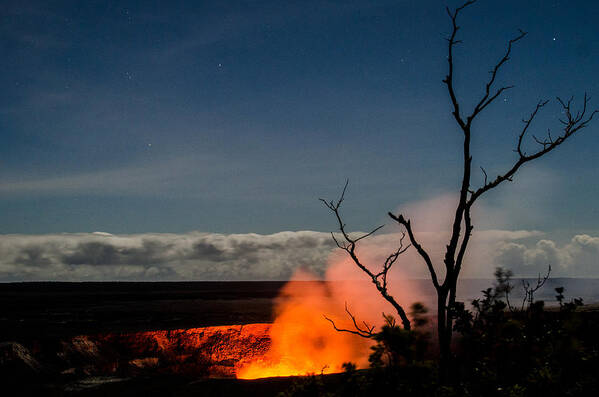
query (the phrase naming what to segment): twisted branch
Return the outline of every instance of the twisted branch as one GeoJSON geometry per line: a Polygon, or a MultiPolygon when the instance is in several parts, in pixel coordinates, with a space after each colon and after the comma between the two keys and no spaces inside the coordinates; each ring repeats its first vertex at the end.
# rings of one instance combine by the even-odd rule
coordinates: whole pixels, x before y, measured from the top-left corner
{"type": "Polygon", "coordinates": [[[371,338],[375,334],[374,330],[376,326],[370,326],[365,322],[363,320],[363,327],[359,326],[355,317],[351,312],[348,307],[345,301],[345,310],[347,314],[351,319],[354,326],[353,330],[350,329],[338,328],[333,320],[328,317],[324,314],[324,318],[331,323],[334,329],[339,332],[345,332],[353,334],[365,338],[371,338]]]}
{"type": "Polygon", "coordinates": [[[384,225],[379,226],[371,231],[356,238],[352,238],[346,230],[346,225],[343,221],[340,212],[340,207],[344,199],[345,194],[349,181],[347,180],[338,201],[320,199],[335,215],[338,222],[339,231],[344,241],[340,241],[333,232],[331,234],[338,248],[346,251],[356,266],[369,276],[372,282],[383,297],[386,300],[394,307],[401,319],[405,329],[410,329],[410,322],[402,306],[396,300],[393,296],[388,293],[387,276],[389,271],[400,255],[404,253],[409,247],[403,245],[405,234],[403,232],[397,249],[387,257],[380,272],[374,273],[360,260],[356,252],[356,246],[359,241],[372,235],[383,227],[384,225]]]}
{"type": "Polygon", "coordinates": [[[485,182],[483,186],[471,193],[468,203],[471,206],[476,200],[476,199],[489,190],[493,189],[506,180],[511,181],[514,175],[522,165],[538,158],[552,151],[581,129],[585,128],[599,110],[595,110],[587,115],[589,97],[585,92],[584,96],[582,109],[578,111],[573,115],[571,106],[572,98],[565,102],[558,97],[557,100],[561,105],[566,116],[566,120],[560,118],[560,122],[564,125],[561,136],[556,137],[552,137],[549,130],[547,136],[544,140],[533,137],[536,142],[542,148],[531,154],[527,154],[523,148],[523,142],[526,134],[529,128],[537,114],[548,102],[547,100],[538,102],[535,108],[528,119],[523,120],[524,126],[519,134],[516,148],[514,151],[518,154],[519,158],[508,171],[497,176],[493,181],[485,182]]]}

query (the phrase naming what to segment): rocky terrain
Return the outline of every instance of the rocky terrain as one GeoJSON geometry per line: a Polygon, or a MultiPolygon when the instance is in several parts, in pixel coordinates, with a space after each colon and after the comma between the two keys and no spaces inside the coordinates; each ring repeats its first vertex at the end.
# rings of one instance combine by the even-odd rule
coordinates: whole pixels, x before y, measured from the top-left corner
{"type": "Polygon", "coordinates": [[[13,380],[53,379],[66,383],[91,377],[98,379],[104,377],[128,378],[156,374],[167,374],[194,377],[217,377],[234,378],[237,368],[263,355],[270,345],[269,332],[270,324],[249,324],[236,326],[224,326],[126,333],[112,333],[93,335],[81,335],[67,339],[44,344],[37,341],[28,346],[15,342],[3,342],[0,346],[0,366],[4,373],[10,373],[13,380]]]}
{"type": "Polygon", "coordinates": [[[272,307],[282,282],[242,283],[29,283],[0,285],[0,380],[7,389],[19,390],[14,395],[35,394],[57,395],[86,393],[109,385],[146,379],[170,379],[178,383],[210,378],[234,378],[236,369],[265,352],[270,344],[268,333],[272,319],[272,307]]]}

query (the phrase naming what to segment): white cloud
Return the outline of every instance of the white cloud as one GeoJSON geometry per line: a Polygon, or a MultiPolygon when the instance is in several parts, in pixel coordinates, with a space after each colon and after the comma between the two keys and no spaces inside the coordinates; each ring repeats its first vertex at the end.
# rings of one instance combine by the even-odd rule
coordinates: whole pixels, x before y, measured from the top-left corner
{"type": "Polygon", "coordinates": [[[301,231],[297,232],[283,232],[270,235],[246,234],[234,234],[228,235],[207,233],[115,235],[104,233],[58,234],[52,235],[0,235],[0,281],[21,280],[201,280],[288,279],[297,268],[304,268],[318,274],[323,274],[333,243],[328,233],[301,231]]]}
{"type": "MultiPolygon", "coordinates": [[[[0,281],[43,280],[286,280],[298,269],[304,269],[321,276],[325,274],[328,265],[343,257],[343,252],[334,252],[334,244],[329,234],[315,231],[282,232],[269,235],[249,234],[220,234],[193,232],[182,234],[158,234],[114,235],[102,232],[70,234],[34,235],[0,235],[0,281]]],[[[475,233],[463,271],[463,277],[491,277],[494,267],[499,265],[511,268],[518,275],[532,275],[545,270],[548,263],[555,268],[554,275],[585,276],[599,276],[599,238],[586,235],[575,235],[568,244],[560,245],[551,240],[542,239],[534,243],[524,244],[541,233],[533,231],[488,230],[475,233]]],[[[399,235],[389,232],[364,241],[359,250],[366,264],[374,268],[380,265],[397,244],[399,235]]],[[[426,269],[417,254],[411,249],[395,264],[402,277],[428,277],[426,269]]],[[[435,263],[441,264],[445,240],[440,232],[421,232],[417,234],[422,245],[428,249],[435,263]]],[[[339,277],[351,277],[345,270],[339,277]]]]}
{"type": "Polygon", "coordinates": [[[584,234],[573,236],[568,243],[561,245],[551,240],[543,239],[530,246],[523,244],[511,242],[498,243],[495,253],[494,262],[498,265],[515,269],[523,275],[533,275],[546,270],[547,266],[551,265],[556,276],[586,277],[599,277],[599,237],[594,237],[584,234]]]}

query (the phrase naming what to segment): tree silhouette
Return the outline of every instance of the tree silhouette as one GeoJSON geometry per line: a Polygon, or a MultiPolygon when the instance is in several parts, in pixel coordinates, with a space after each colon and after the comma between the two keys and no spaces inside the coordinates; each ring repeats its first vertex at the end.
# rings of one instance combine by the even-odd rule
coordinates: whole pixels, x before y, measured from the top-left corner
{"type": "Polygon", "coordinates": [[[387,257],[380,272],[372,271],[361,261],[356,252],[356,247],[359,241],[373,235],[381,226],[355,239],[347,231],[340,212],[340,207],[344,199],[347,182],[340,197],[337,201],[322,200],[335,215],[342,238],[333,237],[338,247],[346,251],[356,265],[368,275],[383,298],[391,303],[401,319],[404,328],[410,330],[411,324],[403,308],[387,290],[387,274],[400,255],[412,245],[427,268],[437,295],[437,328],[439,341],[440,365],[440,374],[442,379],[447,378],[451,357],[451,345],[458,279],[473,229],[471,211],[478,198],[506,181],[510,181],[522,166],[551,152],[576,133],[587,126],[598,111],[589,111],[587,107],[589,99],[585,92],[581,108],[577,111],[572,108],[573,97],[566,101],[558,97],[557,101],[561,105],[564,116],[559,120],[562,125],[560,135],[552,136],[550,131],[544,138],[531,137],[537,146],[533,152],[529,153],[524,149],[524,141],[536,116],[549,101],[541,99],[527,118],[523,119],[524,126],[520,130],[514,151],[517,157],[510,168],[490,179],[485,169],[481,167],[484,178],[482,186],[472,187],[472,165],[471,138],[474,131],[473,121],[503,93],[513,88],[513,86],[495,87],[496,78],[501,68],[509,61],[513,46],[528,34],[521,29],[514,38],[509,40],[504,54],[491,70],[480,99],[469,113],[462,110],[454,88],[454,48],[462,42],[457,37],[459,29],[458,18],[463,10],[477,1],[472,0],[464,3],[453,11],[447,8],[452,27],[451,34],[447,39],[448,45],[448,72],[443,81],[447,88],[452,108],[452,114],[462,133],[463,143],[463,171],[459,193],[459,199],[453,220],[450,239],[446,247],[443,263],[445,270],[444,278],[440,280],[434,263],[427,251],[420,243],[412,228],[412,222],[401,214],[388,213],[389,217],[399,225],[404,231],[401,236],[399,248],[387,257]],[[407,234],[410,245],[404,247],[403,240],[407,234]]]}

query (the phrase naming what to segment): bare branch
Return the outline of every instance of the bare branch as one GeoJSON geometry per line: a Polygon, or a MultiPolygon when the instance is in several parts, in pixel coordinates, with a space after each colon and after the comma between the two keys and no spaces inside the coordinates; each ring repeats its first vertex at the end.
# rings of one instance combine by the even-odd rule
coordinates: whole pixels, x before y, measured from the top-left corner
{"type": "Polygon", "coordinates": [[[481,166],[480,168],[484,175],[484,185],[486,185],[488,180],[488,176],[486,170],[481,166]]]}
{"type": "Polygon", "coordinates": [[[338,248],[343,249],[350,257],[356,266],[369,276],[372,282],[380,293],[395,309],[402,320],[403,325],[405,329],[410,329],[410,322],[403,308],[387,290],[387,274],[392,265],[396,262],[397,258],[409,248],[403,246],[403,235],[400,239],[399,248],[387,257],[383,266],[382,272],[374,273],[364,264],[360,260],[356,252],[357,243],[361,240],[372,235],[384,226],[380,226],[365,234],[357,238],[352,238],[346,229],[346,226],[342,219],[340,212],[340,207],[343,200],[348,184],[347,180],[340,197],[337,202],[320,199],[334,214],[337,220],[340,233],[345,241],[343,243],[332,233],[333,239],[338,248]]]}
{"type": "Polygon", "coordinates": [[[344,187],[340,196],[337,202],[335,204],[332,200],[330,201],[320,198],[319,200],[323,202],[329,209],[334,210],[339,208],[344,199],[345,194],[349,183],[349,179],[346,179],[346,181],[344,187]]]}
{"type": "Polygon", "coordinates": [[[371,338],[371,335],[362,334],[361,332],[354,330],[346,329],[337,327],[334,321],[325,315],[323,315],[324,318],[331,323],[334,329],[339,332],[345,332],[349,333],[365,338],[371,338]]]}
{"type": "Polygon", "coordinates": [[[534,293],[543,287],[549,276],[552,270],[551,265],[548,265],[548,269],[546,275],[542,277],[540,272],[536,281],[536,285],[532,288],[530,282],[523,280],[522,281],[523,286],[525,294],[524,295],[521,310],[524,310],[525,303],[528,303],[529,307],[534,301],[534,293]]]}
{"type": "Polygon", "coordinates": [[[460,114],[459,104],[457,99],[453,85],[453,71],[454,67],[453,62],[453,48],[462,41],[455,39],[460,27],[457,24],[457,19],[460,12],[469,5],[474,4],[477,0],[469,0],[453,12],[448,7],[446,10],[452,21],[452,31],[449,38],[447,39],[448,43],[448,54],[447,58],[449,67],[447,75],[443,81],[447,86],[454,109],[452,113],[460,126],[464,129],[466,125],[460,114]]]}
{"type": "Polygon", "coordinates": [[[524,119],[523,121],[525,125],[518,137],[517,149],[516,150],[520,157],[525,157],[526,153],[522,149],[523,139],[528,129],[532,123],[537,114],[548,102],[548,100],[540,100],[537,104],[534,110],[531,114],[528,119],[524,119]]]}
{"type": "Polygon", "coordinates": [[[507,90],[513,88],[513,86],[507,86],[499,88],[492,96],[491,93],[491,89],[496,80],[497,74],[500,69],[510,58],[513,44],[517,42],[526,36],[527,32],[519,30],[519,35],[509,41],[505,54],[494,67],[491,72],[491,76],[485,87],[485,93],[474,109],[471,115],[467,118],[467,123],[469,127],[473,119],[502,93],[507,90]]]}
{"type": "Polygon", "coordinates": [[[399,243],[398,249],[387,257],[383,265],[383,269],[378,273],[374,276],[378,279],[380,276],[383,281],[383,288],[387,288],[387,275],[392,266],[396,261],[399,257],[402,254],[412,245],[410,244],[405,247],[403,245],[403,241],[406,233],[402,232],[399,243]]]}
{"type": "Polygon", "coordinates": [[[402,214],[396,216],[390,212],[387,214],[394,220],[404,227],[406,230],[410,239],[411,245],[414,246],[419,254],[424,260],[431,275],[432,281],[436,289],[439,289],[440,287],[436,273],[431,260],[428,254],[417,241],[413,233],[410,220],[406,220],[402,214]]]}
{"type": "Polygon", "coordinates": [[[361,236],[354,240],[354,244],[355,243],[359,241],[372,235],[385,226],[386,225],[380,225],[371,231],[361,236]]]}
{"type": "Polygon", "coordinates": [[[476,199],[489,190],[493,189],[506,180],[511,181],[514,175],[522,165],[538,158],[550,152],[556,148],[578,131],[586,127],[588,124],[599,111],[595,110],[585,118],[587,111],[589,98],[585,92],[582,109],[573,116],[571,108],[572,98],[565,102],[559,98],[557,98],[563,109],[566,116],[566,120],[561,120],[564,125],[562,134],[554,139],[548,132],[548,137],[544,140],[534,139],[543,147],[530,155],[523,150],[523,142],[526,134],[532,122],[540,109],[546,105],[549,101],[541,101],[537,103],[536,107],[527,120],[523,120],[525,125],[519,135],[515,152],[519,155],[518,159],[508,171],[503,174],[498,175],[494,180],[485,184],[471,194],[468,204],[472,205],[476,199]]]}
{"type": "Polygon", "coordinates": [[[352,321],[354,328],[353,330],[350,329],[338,328],[333,320],[324,315],[324,318],[331,323],[334,329],[339,332],[345,332],[353,334],[365,338],[371,338],[375,334],[374,332],[375,326],[370,326],[365,322],[363,321],[364,328],[360,327],[357,322],[355,316],[352,314],[347,305],[347,302],[345,302],[345,311],[352,321]]]}

